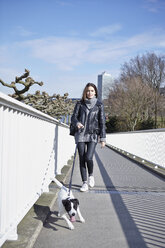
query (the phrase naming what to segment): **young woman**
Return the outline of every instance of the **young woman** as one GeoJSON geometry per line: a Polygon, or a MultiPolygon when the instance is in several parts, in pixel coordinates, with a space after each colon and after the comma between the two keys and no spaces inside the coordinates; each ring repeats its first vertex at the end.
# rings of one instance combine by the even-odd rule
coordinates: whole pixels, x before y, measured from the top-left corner
{"type": "Polygon", "coordinates": [[[88,190],[88,181],[90,187],[94,187],[95,183],[93,173],[93,157],[95,150],[96,145],[100,139],[101,144],[101,148],[105,146],[105,140],[106,136],[105,127],[105,117],[103,104],[97,99],[98,95],[97,88],[93,83],[88,83],[85,87],[83,93],[82,98],[75,106],[73,114],[71,120],[72,125],[76,128],[75,137],[75,141],[78,147],[79,158],[80,164],[80,170],[81,176],[83,183],[82,187],[80,189],[81,192],[84,192],[88,190]],[[87,170],[88,174],[89,178],[87,178],[87,170]]]}

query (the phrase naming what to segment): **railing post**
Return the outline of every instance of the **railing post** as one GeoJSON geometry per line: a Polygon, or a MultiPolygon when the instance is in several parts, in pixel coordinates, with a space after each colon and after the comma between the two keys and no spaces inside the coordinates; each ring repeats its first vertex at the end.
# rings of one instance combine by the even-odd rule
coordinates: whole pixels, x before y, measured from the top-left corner
{"type": "Polygon", "coordinates": [[[18,227],[14,227],[9,233],[8,236],[8,240],[17,240],[18,239],[17,228],[18,227]]]}

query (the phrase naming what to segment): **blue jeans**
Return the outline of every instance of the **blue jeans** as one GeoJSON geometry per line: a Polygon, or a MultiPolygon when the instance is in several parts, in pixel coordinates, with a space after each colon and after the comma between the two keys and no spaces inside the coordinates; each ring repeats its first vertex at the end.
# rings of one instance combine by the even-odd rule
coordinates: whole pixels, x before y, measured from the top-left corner
{"type": "Polygon", "coordinates": [[[93,175],[93,157],[95,150],[96,144],[98,143],[92,142],[78,142],[78,149],[80,165],[80,169],[81,177],[83,182],[87,181],[87,168],[88,170],[88,174],[89,176],[93,175]]]}

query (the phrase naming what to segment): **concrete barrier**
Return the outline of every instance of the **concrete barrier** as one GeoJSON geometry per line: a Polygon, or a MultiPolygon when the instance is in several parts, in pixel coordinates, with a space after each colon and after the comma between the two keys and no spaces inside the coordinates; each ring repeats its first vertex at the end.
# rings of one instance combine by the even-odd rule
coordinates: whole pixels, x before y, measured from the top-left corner
{"type": "Polygon", "coordinates": [[[57,120],[0,92],[0,246],[7,240],[17,240],[17,226],[42,193],[44,192],[48,192],[48,187],[51,181],[50,178],[56,174],[60,174],[63,167],[74,153],[75,146],[73,137],[69,135],[69,129],[67,125],[61,123],[57,120]]]}
{"type": "Polygon", "coordinates": [[[122,153],[129,153],[136,157],[136,156],[141,158],[142,162],[145,162],[145,160],[153,164],[162,168],[165,168],[165,129],[151,129],[153,130],[138,131],[130,132],[126,132],[107,134],[107,138],[106,139],[108,144],[113,147],[118,149],[122,153]]]}

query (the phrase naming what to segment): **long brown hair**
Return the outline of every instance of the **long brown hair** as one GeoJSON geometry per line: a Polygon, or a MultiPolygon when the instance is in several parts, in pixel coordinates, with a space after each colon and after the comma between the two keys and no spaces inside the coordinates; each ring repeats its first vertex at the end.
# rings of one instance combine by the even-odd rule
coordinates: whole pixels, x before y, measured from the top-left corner
{"type": "Polygon", "coordinates": [[[90,86],[94,88],[95,92],[96,98],[98,97],[98,91],[96,85],[92,83],[87,83],[87,85],[85,87],[83,91],[82,98],[81,100],[84,101],[86,99],[86,95],[88,88],[89,86],[90,88],[90,86]]]}

